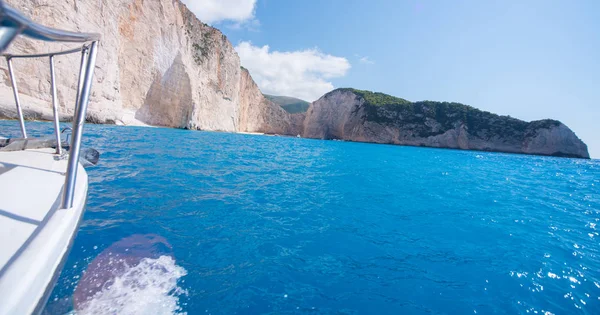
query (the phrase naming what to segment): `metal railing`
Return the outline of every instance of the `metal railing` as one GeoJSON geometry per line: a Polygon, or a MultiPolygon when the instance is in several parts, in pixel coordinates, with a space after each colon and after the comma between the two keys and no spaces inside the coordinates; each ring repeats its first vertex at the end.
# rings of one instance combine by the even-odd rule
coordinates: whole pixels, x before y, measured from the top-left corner
{"type": "Polygon", "coordinates": [[[63,209],[72,208],[75,189],[75,184],[79,162],[81,143],[96,59],[97,48],[101,35],[92,33],[77,33],[50,28],[37,24],[24,16],[16,10],[10,7],[0,0],[0,52],[6,59],[20,126],[23,138],[27,138],[27,134],[13,64],[13,59],[28,58],[48,58],[50,67],[51,89],[55,135],[57,144],[56,153],[62,154],[59,119],[58,102],[54,64],[54,58],[57,56],[81,52],[81,57],[77,91],[76,96],[71,139],[61,205],[63,209]],[[48,41],[82,43],[80,47],[68,50],[49,53],[22,55],[4,54],[5,50],[15,38],[20,35],[26,36],[37,40],[48,41]]]}

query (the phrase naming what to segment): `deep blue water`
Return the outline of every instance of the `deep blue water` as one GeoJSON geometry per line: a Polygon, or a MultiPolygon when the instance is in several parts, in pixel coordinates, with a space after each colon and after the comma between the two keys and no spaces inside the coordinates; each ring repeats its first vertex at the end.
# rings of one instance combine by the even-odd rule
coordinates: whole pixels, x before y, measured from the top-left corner
{"type": "MultiPolygon", "coordinates": [[[[168,129],[86,125],[85,146],[97,148],[102,154],[99,165],[88,169],[90,181],[87,211],[66,265],[48,304],[49,313],[60,309],[57,305],[68,304],[83,271],[98,254],[115,242],[135,234],[158,234],[172,245],[175,262],[158,269],[178,274],[168,278],[180,289],[167,288],[164,312],[177,310],[167,303],[177,302],[180,311],[192,314],[238,314],[283,313],[318,314],[497,314],[511,313],[600,314],[600,161],[300,139],[168,129]]],[[[130,303],[145,304],[143,297],[125,284],[116,294],[130,303]]],[[[0,122],[2,133],[18,134],[16,121],[0,122]]],[[[50,123],[28,123],[31,132],[49,129],[50,123]]],[[[106,312],[127,313],[117,308],[106,312]]]]}

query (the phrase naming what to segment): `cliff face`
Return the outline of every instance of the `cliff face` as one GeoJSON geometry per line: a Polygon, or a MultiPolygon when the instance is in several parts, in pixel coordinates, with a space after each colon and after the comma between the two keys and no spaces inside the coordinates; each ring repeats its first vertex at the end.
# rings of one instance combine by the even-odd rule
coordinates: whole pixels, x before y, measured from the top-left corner
{"type": "MultiPolygon", "coordinates": [[[[111,0],[99,1],[7,0],[8,3],[37,22],[48,26],[79,31],[102,33],[103,37],[99,49],[94,83],[87,118],[97,123],[146,124],[193,129],[284,133],[290,124],[288,114],[264,98],[248,73],[241,70],[239,58],[229,41],[220,31],[201,22],[178,0],[111,0]]],[[[48,59],[16,60],[14,65],[25,113],[29,118],[46,119],[52,118],[48,59]]],[[[58,91],[61,114],[66,118],[72,116],[79,59],[79,55],[56,57],[58,91]]],[[[0,65],[0,108],[0,116],[16,117],[6,65],[3,61],[0,65]]],[[[20,38],[9,50],[13,53],[47,52],[72,46],[36,42],[20,38]]]]}
{"type": "Polygon", "coordinates": [[[462,104],[430,101],[412,103],[405,100],[378,93],[348,89],[337,89],[325,95],[310,106],[304,124],[303,136],[311,138],[332,139],[420,146],[465,149],[589,158],[587,147],[570,129],[560,122],[552,120],[542,120],[528,123],[520,120],[484,112],[462,104]]]}
{"type": "MultiPolygon", "coordinates": [[[[230,42],[220,31],[201,22],[178,0],[106,0],[100,1],[6,0],[10,4],[37,22],[52,27],[103,34],[98,56],[87,119],[97,123],[146,124],[180,128],[226,131],[257,132],[328,139],[340,139],[369,142],[577,157],[589,158],[586,145],[567,127],[558,121],[544,120],[530,123],[477,110],[463,104],[435,102],[411,102],[384,94],[348,89],[334,90],[310,105],[307,112],[291,113],[264,97],[248,72],[240,66],[240,61],[230,42]]],[[[14,64],[25,117],[33,119],[52,119],[48,58],[15,60],[14,64]]],[[[58,95],[62,119],[69,119],[73,113],[80,55],[56,56],[58,95]]],[[[16,114],[6,64],[0,62],[0,117],[15,118],[16,114]]],[[[10,53],[38,53],[62,50],[73,46],[19,39],[10,49],[10,53]]]]}
{"type": "Polygon", "coordinates": [[[271,134],[289,134],[293,128],[292,125],[291,115],[282,108],[264,97],[246,69],[242,69],[241,80],[240,97],[239,130],[242,131],[268,133],[271,134]]]}

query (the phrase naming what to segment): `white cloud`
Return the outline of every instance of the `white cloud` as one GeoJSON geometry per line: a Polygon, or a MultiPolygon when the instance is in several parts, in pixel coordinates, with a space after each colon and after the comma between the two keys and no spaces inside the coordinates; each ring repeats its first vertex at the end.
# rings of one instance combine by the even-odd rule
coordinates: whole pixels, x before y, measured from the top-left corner
{"type": "Polygon", "coordinates": [[[375,63],[376,62],[372,60],[367,56],[362,56],[357,54],[353,54],[355,55],[353,56],[357,58],[359,63],[364,64],[370,65],[375,63]]]}
{"type": "Polygon", "coordinates": [[[255,9],[257,0],[182,0],[191,11],[204,23],[212,24],[224,21],[231,21],[241,25],[247,21],[257,21],[254,17],[255,9]]]}
{"type": "Polygon", "coordinates": [[[360,63],[365,64],[373,64],[376,63],[367,56],[364,56],[359,59],[359,61],[360,63]]]}
{"type": "Polygon", "coordinates": [[[351,67],[349,61],[345,58],[322,53],[317,49],[308,49],[300,51],[283,52],[270,50],[269,46],[258,47],[249,42],[240,42],[235,48],[240,57],[242,66],[247,68],[263,93],[296,97],[312,102],[335,87],[329,80],[333,78],[344,76],[351,67]]]}

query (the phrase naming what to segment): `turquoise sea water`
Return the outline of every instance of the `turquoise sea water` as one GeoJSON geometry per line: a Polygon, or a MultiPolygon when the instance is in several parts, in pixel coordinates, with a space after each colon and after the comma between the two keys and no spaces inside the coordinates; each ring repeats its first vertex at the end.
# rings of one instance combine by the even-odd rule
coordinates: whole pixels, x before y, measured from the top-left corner
{"type": "MultiPolygon", "coordinates": [[[[83,273],[94,259],[113,244],[147,233],[162,237],[172,248],[168,256],[151,253],[143,260],[145,250],[120,252],[131,256],[126,269],[98,290],[82,313],[98,311],[113,314],[139,313],[238,314],[499,314],[511,313],[600,314],[600,161],[354,143],[168,129],[87,125],[85,144],[102,152],[99,165],[88,169],[90,181],[87,211],[67,262],[45,311],[64,314],[73,304],[72,294],[78,284],[85,287],[83,273]]],[[[48,133],[50,123],[28,123],[32,134],[48,133]]],[[[18,125],[15,121],[0,122],[2,132],[17,135],[18,125]]]]}

